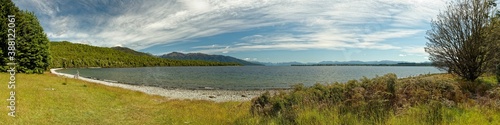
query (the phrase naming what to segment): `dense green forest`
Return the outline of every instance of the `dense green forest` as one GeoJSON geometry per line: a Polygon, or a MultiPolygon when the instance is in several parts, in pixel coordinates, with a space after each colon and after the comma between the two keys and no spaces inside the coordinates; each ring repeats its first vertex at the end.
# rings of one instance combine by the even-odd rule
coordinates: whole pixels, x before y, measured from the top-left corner
{"type": "Polygon", "coordinates": [[[50,49],[52,56],[51,68],[66,68],[89,67],[141,67],[164,66],[214,66],[241,65],[237,63],[207,62],[209,61],[176,60],[164,59],[160,58],[150,55],[144,55],[140,54],[138,55],[136,51],[133,52],[129,51],[129,52],[118,50],[113,48],[99,47],[82,44],[71,43],[66,41],[61,42],[50,42],[51,47],[50,49]]]}
{"type": "Polygon", "coordinates": [[[230,62],[237,63],[248,66],[263,66],[263,64],[254,63],[250,62],[244,60],[229,56],[217,55],[211,55],[200,53],[189,53],[185,54],[177,52],[173,52],[171,53],[162,55],[161,58],[171,59],[180,60],[201,60],[206,61],[225,62],[230,62]]]}
{"type": "Polygon", "coordinates": [[[151,56],[153,55],[149,53],[139,52],[134,50],[126,47],[121,47],[115,46],[117,47],[110,47],[113,49],[128,53],[140,56],[151,56]]]}
{"type": "Polygon", "coordinates": [[[35,14],[32,12],[21,10],[10,0],[1,0],[0,13],[0,54],[2,55],[0,58],[0,70],[5,71],[11,67],[7,66],[7,63],[16,63],[15,68],[17,72],[32,73],[43,73],[49,66],[50,59],[49,46],[49,41],[35,14]]]}

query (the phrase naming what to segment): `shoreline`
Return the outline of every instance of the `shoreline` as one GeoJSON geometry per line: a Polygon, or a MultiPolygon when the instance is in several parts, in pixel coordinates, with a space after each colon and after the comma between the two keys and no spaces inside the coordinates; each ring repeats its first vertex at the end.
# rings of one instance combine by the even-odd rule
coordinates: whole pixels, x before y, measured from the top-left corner
{"type": "Polygon", "coordinates": [[[116,83],[105,81],[92,79],[81,77],[75,78],[75,76],[70,74],[60,73],[56,71],[64,68],[55,68],[50,70],[50,72],[60,77],[64,77],[77,79],[85,81],[104,85],[113,87],[117,87],[134,91],[137,91],[145,93],[149,95],[157,95],[165,97],[169,99],[190,100],[205,100],[217,102],[239,101],[240,102],[245,101],[249,101],[255,97],[259,96],[267,91],[275,93],[281,90],[220,90],[216,89],[212,90],[201,90],[193,89],[195,90],[183,89],[169,89],[158,87],[147,86],[133,85],[120,83],[116,83]]]}

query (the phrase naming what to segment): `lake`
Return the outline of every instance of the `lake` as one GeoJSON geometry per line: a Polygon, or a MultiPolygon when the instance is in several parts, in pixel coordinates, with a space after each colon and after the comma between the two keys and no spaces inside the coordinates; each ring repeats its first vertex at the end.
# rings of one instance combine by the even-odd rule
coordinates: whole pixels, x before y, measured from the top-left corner
{"type": "Polygon", "coordinates": [[[288,88],[292,85],[301,83],[306,86],[310,86],[316,83],[322,83],[345,82],[354,79],[359,79],[365,76],[369,78],[373,78],[377,75],[381,76],[388,73],[395,73],[399,78],[403,77],[416,76],[420,74],[437,73],[442,73],[434,67],[418,66],[226,66],[224,67],[152,67],[130,68],[96,68],[66,69],[58,70],[58,72],[70,74],[74,74],[78,71],[81,77],[94,77],[92,78],[111,80],[129,84],[155,86],[167,88],[204,89],[204,88],[227,89],[235,90],[254,89],[265,89],[288,88]]]}

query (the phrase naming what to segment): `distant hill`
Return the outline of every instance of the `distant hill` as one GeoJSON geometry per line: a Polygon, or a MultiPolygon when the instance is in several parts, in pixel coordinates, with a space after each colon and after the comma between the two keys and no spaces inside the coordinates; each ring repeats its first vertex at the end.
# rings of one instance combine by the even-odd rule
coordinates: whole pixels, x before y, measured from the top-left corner
{"type": "Polygon", "coordinates": [[[200,53],[191,53],[185,54],[177,52],[171,52],[173,53],[166,54],[159,56],[162,58],[170,59],[185,60],[201,60],[206,61],[225,62],[230,62],[237,63],[248,66],[262,66],[262,64],[249,62],[247,61],[232,57],[228,56],[218,55],[211,55],[200,53]]]}
{"type": "Polygon", "coordinates": [[[394,64],[403,63],[407,63],[409,62],[401,61],[395,61],[387,60],[384,60],[380,61],[323,61],[316,64],[394,64]]]}
{"type": "Polygon", "coordinates": [[[345,63],[347,64],[293,64],[290,66],[432,66],[432,63],[404,63],[388,64],[349,64],[345,63]]]}
{"type": "Polygon", "coordinates": [[[259,63],[264,65],[267,66],[285,66],[298,65],[305,64],[309,64],[309,63],[293,62],[281,62],[277,63],[267,62],[256,62],[254,63],[259,63]]]}
{"type": "Polygon", "coordinates": [[[133,49],[98,47],[89,45],[72,43],[64,41],[62,42],[50,42],[50,49],[52,60],[50,67],[53,68],[67,68],[90,67],[142,67],[165,66],[218,66],[237,65],[241,64],[235,63],[213,62],[206,61],[190,60],[179,60],[165,59],[132,50],[133,49]]]}
{"type": "Polygon", "coordinates": [[[110,47],[113,49],[128,53],[135,55],[142,56],[153,56],[153,55],[149,53],[139,52],[132,49],[125,47],[121,47],[117,46],[115,47],[110,47]]]}
{"type": "Polygon", "coordinates": [[[356,65],[366,65],[364,66],[373,65],[378,65],[382,66],[386,65],[395,66],[429,66],[432,64],[429,62],[417,63],[411,62],[401,61],[381,60],[383,61],[323,61],[316,63],[311,63],[291,62],[280,62],[276,63],[266,62],[255,62],[258,63],[263,64],[267,66],[314,66],[326,66],[335,65],[339,66],[356,65]]]}

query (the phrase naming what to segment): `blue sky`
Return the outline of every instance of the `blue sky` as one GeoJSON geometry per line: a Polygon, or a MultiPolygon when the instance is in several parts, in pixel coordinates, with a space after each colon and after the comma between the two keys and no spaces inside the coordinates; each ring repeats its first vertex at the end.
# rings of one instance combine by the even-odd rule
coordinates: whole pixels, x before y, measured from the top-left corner
{"type": "Polygon", "coordinates": [[[55,41],[68,41],[106,47],[122,46],[157,55],[169,53],[174,51],[189,53],[197,52],[231,56],[246,60],[266,62],[287,62],[291,61],[306,62],[335,61],[348,61],[352,60],[367,61],[394,60],[399,61],[422,62],[429,60],[424,50],[426,40],[425,33],[430,27],[430,22],[440,11],[445,9],[447,0],[168,0],[61,0],[15,0],[16,5],[22,9],[35,12],[50,40],[55,41]]]}

